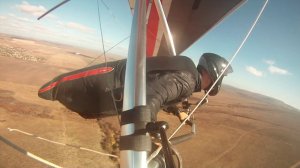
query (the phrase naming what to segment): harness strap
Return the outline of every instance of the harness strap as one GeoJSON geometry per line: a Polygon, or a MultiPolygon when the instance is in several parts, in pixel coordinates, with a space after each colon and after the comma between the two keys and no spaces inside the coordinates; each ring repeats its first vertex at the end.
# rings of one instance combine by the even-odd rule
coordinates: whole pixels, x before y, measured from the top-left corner
{"type": "Polygon", "coordinates": [[[151,121],[151,115],[150,108],[146,106],[136,106],[135,108],[125,111],[121,113],[121,125],[124,125],[132,123],[134,124],[134,133],[130,135],[121,136],[120,139],[120,150],[126,150],[145,151],[151,151],[152,146],[151,143],[151,139],[149,135],[146,135],[146,124],[151,121]]]}

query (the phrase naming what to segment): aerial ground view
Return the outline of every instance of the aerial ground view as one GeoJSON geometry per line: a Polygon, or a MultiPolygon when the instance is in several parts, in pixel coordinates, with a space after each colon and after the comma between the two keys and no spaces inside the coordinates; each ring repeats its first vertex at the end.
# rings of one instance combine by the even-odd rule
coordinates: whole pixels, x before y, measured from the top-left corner
{"type": "MultiPolygon", "coordinates": [[[[56,101],[52,102],[41,99],[37,96],[38,89],[45,83],[62,73],[85,67],[97,54],[82,49],[51,43],[1,34],[0,39],[0,159],[0,167],[48,167],[41,163],[32,159],[23,153],[26,151],[61,167],[102,167],[111,168],[118,167],[118,139],[120,128],[117,117],[113,116],[99,119],[83,119],[76,113],[72,112],[56,101]]],[[[293,168],[300,167],[300,111],[278,100],[269,97],[239,89],[224,84],[219,96],[209,98],[209,102],[195,112],[195,120],[197,127],[197,133],[192,139],[176,146],[183,159],[184,167],[188,168],[217,167],[247,167],[263,168],[267,167],[278,168],[293,168]]],[[[177,117],[160,111],[158,118],[171,124],[168,133],[172,132],[180,123],[177,117]]],[[[190,101],[200,101],[202,94],[194,94],[190,101]]],[[[122,58],[115,55],[110,55],[108,61],[122,58]]],[[[184,128],[180,133],[188,132],[189,128],[184,128]]],[[[103,62],[102,57],[97,62],[103,62]]]]}
{"type": "MultiPolygon", "coordinates": [[[[0,1],[0,168],[64,167],[69,168],[119,168],[144,167],[154,168],[152,162],[147,166],[147,159],[151,158],[150,153],[144,152],[148,140],[154,150],[155,144],[162,144],[165,157],[155,157],[165,165],[159,167],[176,168],[168,160],[169,155],[176,153],[184,168],[300,168],[300,110],[299,98],[300,88],[299,63],[300,15],[299,11],[300,1],[296,0],[280,1],[271,0],[257,1],[235,0],[165,0],[161,1],[107,0],[55,0],[49,1],[27,0],[14,0],[12,1],[0,1]],[[114,104],[105,97],[115,99],[116,92],[124,102],[124,111],[137,105],[146,104],[159,110],[157,120],[169,123],[166,135],[162,132],[157,136],[143,127],[146,122],[139,122],[139,114],[143,117],[149,113],[129,113],[131,117],[114,115],[93,117],[100,112],[114,104]],[[190,128],[191,122],[182,125],[179,118],[182,114],[179,110],[176,116],[161,106],[188,98],[193,107],[208,93],[208,103],[196,109],[192,117],[194,125],[190,128]],[[117,62],[116,66],[93,69],[73,74],[75,70],[90,66],[128,58],[127,71],[136,65],[136,69],[126,75],[124,91],[120,89],[123,85],[124,61],[117,62]],[[146,75],[146,96],[130,98],[128,96],[144,95],[143,69],[138,61],[142,61],[144,55],[160,61],[153,65],[155,69],[146,75]],[[165,137],[171,137],[180,124],[182,128],[175,136],[192,135],[191,139],[172,146],[175,152],[166,155],[169,142],[161,143],[165,137]],[[93,119],[82,118],[76,111],[83,115],[92,115],[93,119]],[[104,74],[111,77],[111,81],[99,77],[104,74]],[[64,73],[69,73],[64,78],[54,78],[64,73]],[[44,99],[58,99],[62,104],[44,99]],[[145,134],[150,134],[152,138],[143,139],[145,134]],[[182,60],[173,62],[160,60],[182,60]],[[110,88],[117,87],[115,92],[110,88]],[[133,150],[134,154],[125,150],[133,150]],[[136,57],[136,62],[131,62],[136,57]],[[188,65],[183,60],[188,60],[188,65]],[[213,82],[218,83],[213,87],[213,82]],[[127,102],[133,100],[132,104],[127,102]]],[[[182,110],[187,104],[180,103],[176,105],[182,110]]],[[[152,125],[147,125],[147,129],[158,129],[152,125]]]]}

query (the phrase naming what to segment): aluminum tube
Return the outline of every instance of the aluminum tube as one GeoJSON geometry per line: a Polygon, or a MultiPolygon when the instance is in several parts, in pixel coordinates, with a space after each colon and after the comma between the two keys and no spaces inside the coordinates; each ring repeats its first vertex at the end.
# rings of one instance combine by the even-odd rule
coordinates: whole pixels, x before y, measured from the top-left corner
{"type": "Polygon", "coordinates": [[[170,29],[168,25],[167,20],[164,13],[162,5],[160,1],[161,0],[154,0],[156,6],[156,10],[157,9],[160,20],[160,21],[162,24],[164,34],[166,37],[167,44],[169,49],[170,54],[173,54],[171,55],[176,56],[176,52],[174,43],[172,35],[170,29]]]}
{"type": "MultiPolygon", "coordinates": [[[[146,0],[136,0],[132,24],[130,41],[129,50],[126,68],[125,79],[124,92],[123,107],[123,111],[131,109],[139,105],[146,105],[146,0]]],[[[145,151],[121,150],[120,154],[121,158],[120,164],[121,168],[147,168],[147,152],[145,151]]],[[[130,135],[134,133],[134,123],[129,123],[131,124],[122,125],[121,130],[121,136],[130,135]]]]}

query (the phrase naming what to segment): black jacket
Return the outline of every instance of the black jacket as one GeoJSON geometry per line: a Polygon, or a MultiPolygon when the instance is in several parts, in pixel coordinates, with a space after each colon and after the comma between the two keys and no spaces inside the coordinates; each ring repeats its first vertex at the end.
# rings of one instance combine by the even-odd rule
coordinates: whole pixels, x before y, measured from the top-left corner
{"type": "MultiPolygon", "coordinates": [[[[125,76],[126,60],[118,60],[120,61],[109,62],[107,64],[101,64],[63,74],[55,78],[51,81],[42,86],[38,93],[39,97],[49,100],[58,100],[68,108],[78,113],[85,118],[96,118],[105,115],[110,115],[115,114],[115,102],[118,109],[122,109],[122,96],[125,76]]],[[[170,104],[177,103],[190,96],[193,92],[201,90],[200,76],[192,60],[187,57],[181,56],[174,57],[157,57],[147,58],[147,62],[146,66],[147,76],[146,90],[147,94],[147,105],[151,108],[152,114],[152,119],[156,121],[156,115],[162,106],[170,104]]]]}

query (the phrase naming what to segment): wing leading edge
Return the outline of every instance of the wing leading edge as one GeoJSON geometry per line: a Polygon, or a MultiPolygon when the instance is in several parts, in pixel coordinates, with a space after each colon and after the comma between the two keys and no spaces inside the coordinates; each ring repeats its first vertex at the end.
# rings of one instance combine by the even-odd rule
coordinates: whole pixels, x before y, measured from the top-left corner
{"type": "MultiPolygon", "coordinates": [[[[167,18],[168,23],[172,33],[177,53],[181,53],[195,42],[236,9],[246,1],[244,0],[225,0],[227,1],[214,0],[161,0],[164,11],[167,18]]],[[[166,41],[163,35],[162,25],[159,21],[159,19],[156,8],[154,3],[152,3],[148,20],[147,29],[147,56],[166,56],[170,55],[166,41]]],[[[134,0],[129,0],[129,4],[133,9],[134,0]]]]}

